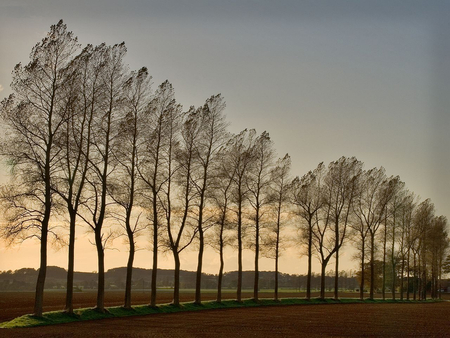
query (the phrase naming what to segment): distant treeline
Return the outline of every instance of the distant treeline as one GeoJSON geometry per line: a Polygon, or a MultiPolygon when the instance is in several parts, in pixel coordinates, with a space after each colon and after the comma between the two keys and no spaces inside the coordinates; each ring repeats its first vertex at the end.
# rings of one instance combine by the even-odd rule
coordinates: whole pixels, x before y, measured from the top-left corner
{"type": "MultiPolygon", "coordinates": [[[[0,271],[0,291],[34,291],[39,269],[27,268],[23,268],[13,271],[0,271]]],[[[56,266],[48,266],[45,289],[66,289],[67,270],[56,266]]],[[[105,289],[124,289],[126,281],[126,266],[108,270],[105,274],[105,289]]],[[[307,276],[294,274],[278,273],[279,288],[302,290],[306,290],[307,276]]],[[[97,272],[74,272],[74,279],[75,290],[80,291],[90,289],[97,289],[97,272]]],[[[152,269],[133,268],[133,289],[146,289],[150,290],[152,269]]],[[[158,269],[157,288],[174,288],[174,269],[158,269]]],[[[182,289],[195,289],[196,272],[181,270],[180,275],[180,284],[182,289]]],[[[340,278],[341,289],[355,291],[358,287],[358,280],[351,273],[342,272],[340,278]]],[[[273,271],[260,271],[259,278],[260,289],[273,289],[275,281],[273,271]]],[[[237,289],[238,271],[225,272],[223,278],[223,289],[237,289]]],[[[204,274],[202,280],[202,289],[217,289],[218,276],[214,274],[204,274]]],[[[254,281],[254,271],[243,271],[243,289],[252,289],[254,281]]],[[[312,289],[320,289],[320,274],[312,274],[312,289]]],[[[329,274],[326,278],[326,288],[331,291],[334,285],[334,275],[329,274]]]]}

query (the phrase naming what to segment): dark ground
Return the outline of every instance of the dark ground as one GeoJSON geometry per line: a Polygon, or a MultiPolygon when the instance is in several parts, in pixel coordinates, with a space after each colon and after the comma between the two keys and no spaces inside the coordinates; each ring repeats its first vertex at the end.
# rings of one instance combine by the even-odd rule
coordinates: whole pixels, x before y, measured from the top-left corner
{"type": "MultiPolygon", "coordinates": [[[[450,337],[450,301],[437,303],[411,304],[344,304],[267,307],[236,309],[213,310],[109,319],[23,329],[0,329],[0,337],[173,337],[336,337],[450,337]]],[[[1,322],[12,313],[23,314],[25,308],[29,309],[32,304],[33,294],[28,295],[16,293],[0,293],[1,322]]],[[[95,293],[84,292],[76,296],[77,307],[92,306],[92,300],[95,300],[95,293]]],[[[61,309],[61,305],[50,305],[51,301],[61,303],[61,293],[47,293],[47,310],[61,309]]],[[[123,292],[108,292],[107,305],[121,305],[123,292]]],[[[147,304],[149,295],[147,292],[140,297],[136,293],[134,304],[147,304]]],[[[163,303],[171,302],[171,293],[161,293],[159,301],[163,303]]],[[[190,302],[193,298],[193,294],[184,294],[183,299],[190,302]]],[[[214,298],[214,294],[205,294],[204,299],[214,298]]],[[[282,297],[293,297],[289,293],[282,297]]],[[[230,293],[228,297],[233,298],[234,294],[230,293]]]]}
{"type": "Polygon", "coordinates": [[[122,318],[22,329],[0,329],[0,337],[325,337],[450,337],[450,324],[449,320],[450,302],[415,304],[346,304],[267,307],[218,310],[208,310],[201,312],[191,312],[122,318]]]}

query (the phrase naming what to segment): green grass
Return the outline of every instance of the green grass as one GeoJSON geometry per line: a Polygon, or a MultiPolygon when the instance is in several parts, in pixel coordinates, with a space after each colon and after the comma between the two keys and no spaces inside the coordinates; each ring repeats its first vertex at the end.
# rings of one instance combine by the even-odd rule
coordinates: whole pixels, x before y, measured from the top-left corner
{"type": "MultiPolygon", "coordinates": [[[[423,303],[423,301],[393,300],[383,300],[379,299],[371,300],[367,299],[362,301],[355,298],[344,298],[337,300],[328,298],[324,299],[315,298],[308,300],[301,298],[285,298],[278,301],[271,299],[261,299],[258,301],[251,299],[246,299],[241,302],[234,300],[225,300],[219,303],[215,301],[207,301],[199,305],[192,302],[182,303],[178,306],[170,304],[163,304],[156,307],[150,307],[146,305],[135,306],[130,309],[126,309],[122,307],[108,307],[106,313],[101,313],[92,308],[87,308],[75,310],[73,316],[61,311],[45,312],[42,317],[36,317],[32,315],[25,315],[14,319],[8,322],[0,323],[0,328],[19,328],[67,323],[108,318],[114,318],[130,316],[180,312],[219,309],[265,306],[296,305],[333,304],[379,303],[423,303]]],[[[436,300],[430,300],[426,302],[436,302],[436,300]]]]}

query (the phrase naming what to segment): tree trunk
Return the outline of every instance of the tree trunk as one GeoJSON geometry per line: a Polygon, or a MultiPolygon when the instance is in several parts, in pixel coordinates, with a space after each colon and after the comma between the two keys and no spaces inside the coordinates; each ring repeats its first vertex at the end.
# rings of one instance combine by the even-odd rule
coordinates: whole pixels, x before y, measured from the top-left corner
{"type": "Polygon", "coordinates": [[[416,254],[414,254],[414,264],[413,281],[413,299],[416,300],[417,298],[418,281],[418,277],[416,261],[416,254]]]}
{"type": "Polygon", "coordinates": [[[173,250],[174,262],[175,262],[174,279],[174,290],[173,305],[178,306],[179,306],[180,302],[180,260],[179,253],[175,250],[173,250]]]}
{"type": "Polygon", "coordinates": [[[223,245],[221,242],[220,249],[220,253],[219,251],[220,257],[220,262],[218,278],[217,295],[217,302],[219,302],[219,304],[222,300],[222,282],[223,278],[224,260],[223,245]]]}
{"type": "Polygon", "coordinates": [[[278,223],[276,240],[275,257],[275,274],[274,297],[275,301],[278,301],[278,287],[279,289],[278,282],[278,274],[279,266],[278,268],[279,262],[279,248],[280,236],[280,232],[279,223],[278,223]]]}
{"type": "Polygon", "coordinates": [[[259,213],[257,209],[256,214],[256,226],[255,251],[255,258],[254,285],[254,301],[258,301],[259,280],[259,229],[259,213]]]}
{"type": "Polygon", "coordinates": [[[363,300],[364,298],[364,293],[365,275],[365,239],[363,239],[362,244],[361,263],[361,273],[360,292],[360,300],[363,300]]]}
{"type": "Polygon", "coordinates": [[[204,167],[203,176],[203,187],[200,193],[199,213],[198,218],[199,245],[198,260],[197,270],[196,275],[196,283],[195,300],[195,304],[201,304],[201,288],[202,270],[204,247],[204,240],[203,219],[203,215],[205,204],[205,195],[206,191],[208,174],[207,171],[209,160],[207,160],[204,167]]]}
{"type": "Polygon", "coordinates": [[[98,278],[97,301],[96,310],[100,312],[104,312],[104,297],[105,287],[104,264],[104,253],[102,241],[101,236],[101,230],[97,228],[95,232],[95,242],[97,251],[98,261],[98,278]]]}
{"type": "MultiPolygon", "coordinates": [[[[441,272],[442,268],[440,267],[439,271],[438,284],[438,299],[442,299],[441,297],[442,281],[442,277],[441,272]]],[[[442,264],[439,265],[442,266],[442,264]]]]}
{"type": "Polygon", "coordinates": [[[395,292],[396,290],[396,271],[395,252],[395,237],[396,221],[395,212],[394,210],[393,220],[392,239],[391,254],[392,274],[392,284],[391,288],[392,298],[394,301],[396,298],[395,292]]]}
{"type": "MultiPolygon", "coordinates": [[[[40,254],[40,266],[37,279],[35,296],[34,315],[38,317],[42,317],[43,311],[43,300],[45,283],[47,266],[47,254],[48,232],[52,202],[51,201],[50,171],[50,154],[52,141],[52,137],[50,136],[46,152],[46,160],[44,172],[45,172],[45,191],[44,216],[41,223],[40,254]]],[[[51,115],[50,113],[49,122],[49,134],[51,135],[51,115]]]]}
{"type": "Polygon", "coordinates": [[[278,255],[275,259],[275,275],[274,295],[274,300],[277,301],[279,300],[278,291],[279,286],[278,285],[278,260],[278,255]]]}
{"type": "Polygon", "coordinates": [[[400,300],[403,300],[404,298],[404,269],[405,267],[404,256],[402,254],[401,276],[400,285],[400,300]]]}
{"type": "MultiPolygon", "coordinates": [[[[153,263],[152,267],[151,288],[151,297],[150,306],[155,307],[156,305],[157,276],[158,260],[158,227],[157,220],[155,223],[155,220],[156,216],[154,215],[153,237],[153,263]]],[[[157,212],[155,208],[154,210],[154,214],[157,212]]],[[[154,205],[156,202],[155,200],[154,205]]]]}
{"type": "Polygon", "coordinates": [[[129,231],[128,236],[130,243],[130,248],[128,260],[127,265],[127,269],[125,293],[124,307],[128,309],[131,309],[131,292],[132,280],[133,264],[135,253],[135,245],[133,236],[134,235],[130,232],[129,231]]]}
{"type": "Polygon", "coordinates": [[[240,302],[242,301],[242,251],[243,247],[242,240],[242,203],[240,200],[238,203],[238,258],[238,271],[237,292],[237,301],[240,302]]]}
{"type": "Polygon", "coordinates": [[[199,231],[199,243],[198,262],[196,276],[196,285],[195,300],[195,304],[201,304],[201,288],[202,266],[203,259],[204,245],[204,234],[203,229],[201,224],[202,220],[201,214],[200,213],[198,229],[199,231]]]}
{"type": "Polygon", "coordinates": [[[325,262],[323,262],[321,268],[321,284],[320,295],[320,299],[325,299],[325,272],[327,263],[325,262]]]}
{"type": "Polygon", "coordinates": [[[407,289],[406,293],[407,291],[406,297],[407,295],[407,300],[410,300],[410,290],[409,286],[410,282],[410,248],[408,248],[407,259],[407,264],[406,262],[407,270],[407,279],[406,281],[407,289]]]}
{"type": "Polygon", "coordinates": [[[339,281],[339,248],[336,249],[335,267],[335,271],[334,290],[334,299],[337,300],[339,299],[338,293],[339,281]]]}
{"type": "Polygon", "coordinates": [[[382,274],[382,299],[385,300],[386,288],[386,258],[387,234],[387,224],[386,222],[384,229],[383,251],[383,255],[382,274]]]}
{"type": "Polygon", "coordinates": [[[38,317],[42,317],[43,311],[43,301],[45,281],[46,277],[47,261],[47,252],[48,230],[48,218],[44,217],[42,224],[40,254],[40,266],[37,279],[35,296],[34,315],[38,317]]]}
{"type": "Polygon", "coordinates": [[[70,221],[69,230],[69,234],[68,257],[68,267],[66,289],[66,299],[65,312],[69,314],[73,314],[73,284],[74,274],[75,238],[76,214],[73,210],[69,210],[70,221]]]}
{"type": "Polygon", "coordinates": [[[312,265],[312,226],[310,222],[309,226],[308,237],[308,265],[307,280],[307,284],[306,297],[309,301],[311,298],[311,285],[312,265]]]}
{"type": "Polygon", "coordinates": [[[369,297],[370,299],[374,299],[374,293],[375,273],[375,262],[374,264],[375,258],[375,237],[373,233],[371,233],[371,258],[370,262],[371,274],[370,282],[371,281],[370,289],[370,293],[369,297]]]}

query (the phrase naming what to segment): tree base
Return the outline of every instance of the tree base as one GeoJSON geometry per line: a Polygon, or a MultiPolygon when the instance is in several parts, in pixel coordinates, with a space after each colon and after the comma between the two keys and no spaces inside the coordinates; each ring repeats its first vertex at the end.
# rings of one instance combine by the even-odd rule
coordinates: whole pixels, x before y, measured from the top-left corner
{"type": "Polygon", "coordinates": [[[93,310],[99,313],[104,314],[109,313],[109,311],[107,309],[103,308],[95,307],[93,310]]]}

